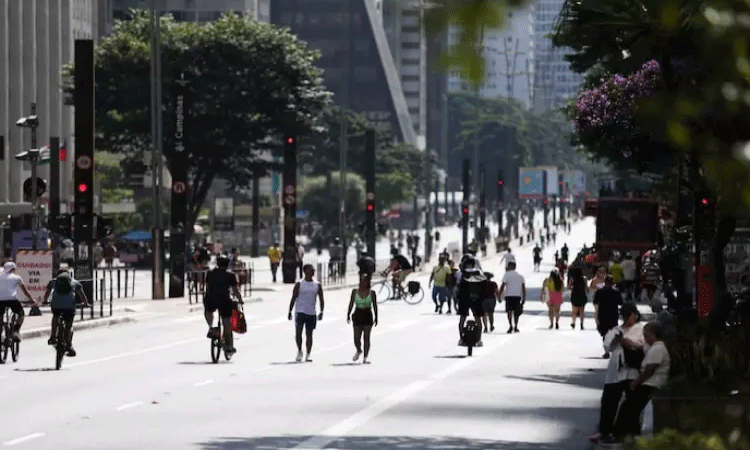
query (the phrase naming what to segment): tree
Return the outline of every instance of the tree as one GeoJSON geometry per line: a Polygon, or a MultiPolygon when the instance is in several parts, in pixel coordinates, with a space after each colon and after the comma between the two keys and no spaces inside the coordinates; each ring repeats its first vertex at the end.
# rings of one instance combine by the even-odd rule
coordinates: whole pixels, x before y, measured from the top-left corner
{"type": "MultiPolygon", "coordinates": [[[[309,210],[311,219],[330,227],[335,227],[339,219],[339,203],[338,198],[340,190],[340,172],[331,172],[328,177],[324,176],[306,177],[302,179],[298,191],[300,209],[309,210]]],[[[357,174],[349,172],[346,175],[345,203],[346,215],[346,223],[356,223],[356,219],[360,216],[364,209],[365,199],[365,180],[357,174]]]]}
{"type": "Polygon", "coordinates": [[[416,195],[415,188],[415,180],[411,173],[403,171],[392,172],[376,175],[376,204],[379,210],[385,210],[396,204],[411,200],[416,195]]]}
{"type": "MultiPolygon", "coordinates": [[[[318,56],[289,32],[247,17],[228,14],[215,21],[204,24],[178,23],[167,16],[160,18],[163,38],[164,111],[173,111],[174,99],[170,95],[180,74],[184,73],[189,81],[189,94],[192,101],[189,133],[188,158],[174,150],[174,117],[164,113],[164,155],[169,166],[178,158],[187,159],[189,178],[188,231],[192,228],[214,178],[220,177],[235,185],[247,185],[253,177],[267,174],[273,166],[264,151],[280,152],[283,135],[291,130],[300,135],[309,133],[315,125],[322,110],[330,102],[330,95],[320,83],[321,72],[313,65],[318,56]]],[[[132,10],[132,20],[116,22],[112,34],[103,40],[95,49],[97,148],[123,154],[128,161],[140,160],[150,145],[149,27],[148,14],[141,10],[132,10]]],[[[68,67],[67,91],[72,92],[72,67],[68,67]]]]}

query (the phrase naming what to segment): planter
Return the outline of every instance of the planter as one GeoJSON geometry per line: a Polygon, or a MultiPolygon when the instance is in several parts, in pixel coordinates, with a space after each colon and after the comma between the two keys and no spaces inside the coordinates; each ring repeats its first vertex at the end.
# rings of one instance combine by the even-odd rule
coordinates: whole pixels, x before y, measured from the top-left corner
{"type": "Polygon", "coordinates": [[[677,397],[663,396],[656,393],[652,401],[654,416],[654,432],[658,433],[665,429],[672,429],[684,434],[691,434],[697,432],[709,435],[716,434],[726,439],[730,436],[733,431],[739,429],[746,436],[750,434],[750,395],[745,393],[736,395],[716,396],[677,397]]]}

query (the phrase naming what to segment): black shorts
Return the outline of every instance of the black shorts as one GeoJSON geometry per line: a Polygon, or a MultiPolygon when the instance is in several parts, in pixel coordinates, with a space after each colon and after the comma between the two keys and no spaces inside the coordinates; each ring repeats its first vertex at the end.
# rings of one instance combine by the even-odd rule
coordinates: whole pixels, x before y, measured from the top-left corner
{"type": "Polygon", "coordinates": [[[317,318],[315,315],[310,315],[302,313],[297,313],[295,323],[297,328],[306,327],[308,331],[312,331],[316,328],[317,318]]]}
{"type": "Polygon", "coordinates": [[[368,308],[356,308],[352,315],[352,324],[355,326],[373,326],[374,322],[372,309],[368,308]]]}
{"type": "Polygon", "coordinates": [[[11,309],[12,312],[17,315],[21,315],[24,314],[24,310],[20,300],[4,300],[0,302],[0,315],[4,315],[6,307],[11,309]]]}
{"type": "Polygon", "coordinates": [[[470,311],[475,317],[480,317],[484,315],[482,300],[473,301],[463,301],[459,300],[458,305],[458,314],[461,316],[468,316],[470,311]]]}
{"type": "Polygon", "coordinates": [[[65,320],[71,323],[74,321],[75,311],[74,309],[64,309],[52,308],[53,317],[55,319],[61,316],[65,320]]]}
{"type": "Polygon", "coordinates": [[[505,302],[506,312],[518,312],[521,307],[521,297],[517,296],[510,296],[505,298],[505,302]]]}
{"type": "Polygon", "coordinates": [[[213,299],[209,299],[204,297],[204,305],[205,311],[209,313],[213,313],[218,310],[220,317],[226,319],[231,317],[234,307],[232,300],[229,298],[217,300],[213,299]]]}

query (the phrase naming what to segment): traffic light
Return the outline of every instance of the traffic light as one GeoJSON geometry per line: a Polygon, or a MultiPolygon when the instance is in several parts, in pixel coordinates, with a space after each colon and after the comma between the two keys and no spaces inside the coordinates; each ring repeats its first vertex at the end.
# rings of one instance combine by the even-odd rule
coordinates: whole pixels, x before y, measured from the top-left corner
{"type": "Polygon", "coordinates": [[[66,162],[67,160],[67,149],[64,147],[60,147],[59,152],[59,161],[62,162],[66,162]]]}
{"type": "Polygon", "coordinates": [[[468,206],[464,206],[462,210],[462,213],[466,216],[468,216],[469,212],[469,210],[468,206]]]}

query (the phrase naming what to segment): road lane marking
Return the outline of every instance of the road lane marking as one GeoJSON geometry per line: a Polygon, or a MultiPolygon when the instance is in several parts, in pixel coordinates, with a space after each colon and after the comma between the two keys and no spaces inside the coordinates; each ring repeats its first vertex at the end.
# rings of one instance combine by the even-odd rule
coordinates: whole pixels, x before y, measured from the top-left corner
{"type": "Polygon", "coordinates": [[[143,404],[143,402],[139,401],[135,401],[137,402],[128,403],[115,408],[117,411],[121,411],[127,409],[143,404]]]}
{"type": "Polygon", "coordinates": [[[136,351],[124,353],[96,359],[69,364],[65,364],[67,368],[71,367],[82,366],[96,363],[109,361],[130,356],[134,356],[179,346],[187,344],[206,340],[205,336],[200,338],[197,338],[174,342],[173,343],[155,347],[148,348],[136,351]]]}
{"type": "Polygon", "coordinates": [[[12,446],[32,440],[41,437],[45,435],[45,433],[41,432],[36,432],[38,433],[33,433],[26,436],[20,437],[19,438],[8,441],[3,444],[5,446],[12,446]]]}
{"type": "Polygon", "coordinates": [[[192,385],[195,387],[199,387],[208,385],[214,382],[214,380],[205,380],[207,381],[199,382],[192,385]]]}
{"type": "Polygon", "coordinates": [[[386,411],[401,403],[410,397],[426,389],[431,385],[443,380],[492,354],[497,349],[515,340],[515,334],[498,341],[493,345],[481,348],[482,352],[474,357],[463,359],[430,376],[426,379],[413,382],[397,391],[325,430],[318,435],[305,441],[294,448],[301,450],[321,450],[334,441],[366,423],[386,411]]]}

